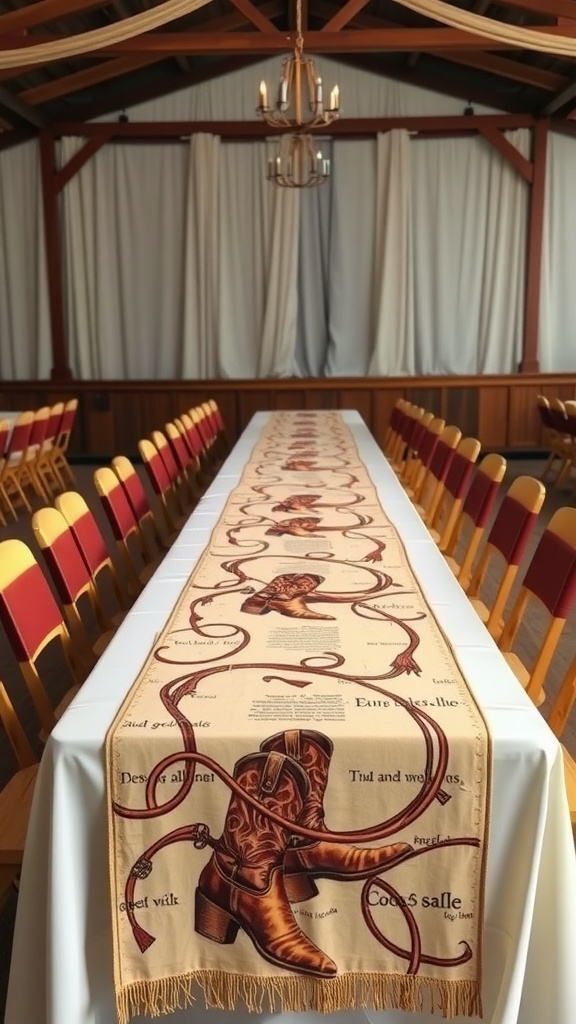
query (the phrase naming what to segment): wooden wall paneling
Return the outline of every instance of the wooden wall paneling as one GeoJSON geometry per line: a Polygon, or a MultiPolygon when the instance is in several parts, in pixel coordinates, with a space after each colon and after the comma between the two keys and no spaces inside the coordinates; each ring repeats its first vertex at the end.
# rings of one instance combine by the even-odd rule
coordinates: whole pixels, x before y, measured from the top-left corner
{"type": "Polygon", "coordinates": [[[537,410],[537,395],[542,393],[542,388],[536,384],[524,387],[514,386],[510,388],[509,416],[508,421],[508,446],[515,448],[535,448],[541,444],[541,433],[540,422],[537,410]]]}
{"type": "Polygon", "coordinates": [[[265,391],[243,390],[238,394],[239,404],[239,429],[241,433],[248,424],[252,417],[256,412],[269,410],[273,408],[272,395],[270,391],[265,391]]]}
{"type": "Polygon", "coordinates": [[[305,408],[306,393],[304,389],[301,390],[279,390],[276,396],[275,408],[279,410],[297,410],[305,408]]]}
{"type": "Polygon", "coordinates": [[[349,389],[348,388],[340,390],[339,401],[339,408],[344,409],[352,409],[358,411],[370,429],[372,430],[373,416],[373,391],[364,389],[349,389]]]}
{"type": "Polygon", "coordinates": [[[444,403],[446,411],[445,419],[447,423],[457,426],[462,432],[463,436],[478,436],[478,423],[479,389],[472,387],[454,387],[445,389],[444,403]]]}
{"type": "Polygon", "coordinates": [[[427,411],[433,412],[435,416],[445,415],[443,408],[442,393],[441,385],[434,387],[407,387],[406,392],[406,398],[411,402],[422,407],[427,411]]]}
{"type": "Polygon", "coordinates": [[[506,386],[486,386],[479,389],[478,402],[478,437],[482,444],[483,449],[494,450],[505,449],[508,444],[508,416],[510,388],[506,386]]]}
{"type": "MultiPolygon", "coordinates": [[[[116,432],[117,424],[121,422],[118,414],[121,410],[114,410],[112,405],[111,396],[104,389],[82,397],[79,404],[79,414],[77,418],[82,424],[87,449],[92,454],[104,457],[111,451],[116,455],[116,432]]],[[[78,433],[75,425],[71,440],[71,454],[76,454],[78,450],[78,433]]]]}
{"type": "Polygon", "coordinates": [[[317,409],[339,409],[339,390],[337,385],[328,389],[324,388],[317,390],[312,387],[307,387],[304,392],[305,396],[305,404],[303,408],[312,410],[317,409]]]}

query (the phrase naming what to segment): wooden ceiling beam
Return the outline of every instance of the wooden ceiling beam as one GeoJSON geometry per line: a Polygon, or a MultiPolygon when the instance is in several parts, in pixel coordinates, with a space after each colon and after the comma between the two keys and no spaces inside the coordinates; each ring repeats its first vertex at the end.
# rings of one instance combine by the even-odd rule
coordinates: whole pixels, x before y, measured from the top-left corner
{"type": "MultiPolygon", "coordinates": [[[[552,91],[562,89],[567,83],[565,76],[486,51],[467,51],[462,57],[455,50],[447,51],[430,51],[430,55],[452,63],[470,67],[525,84],[552,91]]],[[[359,28],[391,27],[392,24],[370,15],[358,14],[352,20],[351,24],[359,28]]],[[[334,5],[320,0],[315,0],[315,11],[327,19],[334,15],[334,5]]],[[[414,52],[409,59],[408,66],[412,68],[416,65],[419,54],[414,52]]],[[[483,0],[484,9],[489,6],[490,0],[483,0]]],[[[481,11],[481,6],[478,2],[473,9],[481,11]]]]}
{"type": "Polygon", "coordinates": [[[349,24],[352,20],[367,4],[368,0],[348,0],[327,22],[323,27],[321,31],[340,31],[345,25],[349,24]]]}
{"type": "MultiPolygon", "coordinates": [[[[314,53],[401,52],[445,50],[470,51],[481,49],[493,51],[519,49],[515,44],[494,41],[482,36],[447,27],[439,28],[399,28],[345,30],[340,32],[308,31],[305,35],[305,48],[314,53]]],[[[294,44],[294,33],[268,32],[219,32],[197,30],[193,32],[163,32],[151,33],[118,42],[96,51],[97,55],[106,55],[155,53],[167,56],[218,53],[248,54],[252,53],[271,54],[290,49],[294,44]]],[[[59,35],[37,34],[33,37],[0,38],[0,49],[10,48],[22,50],[22,65],[26,64],[26,48],[28,44],[62,40],[67,37],[59,35]]],[[[576,22],[568,26],[531,26],[532,30],[576,38],[576,22]]]]}
{"type": "Polygon", "coordinates": [[[76,13],[106,6],[109,0],[37,0],[33,3],[28,3],[24,6],[4,14],[0,14],[0,34],[20,31],[57,20],[76,13]]]}
{"type": "Polygon", "coordinates": [[[25,90],[18,95],[20,99],[34,105],[45,103],[131,72],[159,61],[159,57],[153,56],[132,56],[109,59],[78,72],[73,73],[25,90]]]}
{"type": "Polygon", "coordinates": [[[11,111],[27,123],[39,128],[43,127],[49,122],[44,113],[37,110],[24,101],[19,97],[12,94],[4,87],[0,87],[0,105],[11,111]]]}
{"type": "Polygon", "coordinates": [[[554,113],[562,107],[568,104],[576,98],[576,82],[572,81],[568,86],[563,89],[545,105],[542,111],[544,115],[549,116],[554,113]]]}
{"type": "Polygon", "coordinates": [[[278,29],[262,12],[260,8],[256,7],[250,0],[230,0],[233,4],[244,16],[246,20],[250,22],[263,33],[277,33],[278,29]]]}
{"type": "Polygon", "coordinates": [[[494,0],[494,4],[503,7],[511,7],[530,12],[556,17],[576,18],[576,4],[575,0],[494,0]]]}
{"type": "Polygon", "coordinates": [[[440,51],[432,51],[431,55],[457,64],[477,69],[527,85],[533,86],[551,91],[561,88],[566,85],[567,78],[560,74],[484,51],[472,52],[468,51],[465,55],[460,55],[455,51],[440,51]]]}
{"type": "MultiPolygon", "coordinates": [[[[264,138],[276,134],[282,134],[283,129],[274,129],[259,120],[246,121],[110,122],[62,122],[51,125],[45,130],[55,137],[72,136],[87,138],[104,135],[111,138],[160,140],[170,138],[179,139],[201,131],[219,135],[223,138],[264,138]]],[[[441,134],[448,131],[461,133],[480,132],[483,128],[506,129],[535,126],[535,119],[529,114],[467,115],[456,115],[416,116],[373,118],[339,119],[330,125],[330,135],[334,137],[367,137],[396,128],[404,128],[408,131],[441,134]]]]}

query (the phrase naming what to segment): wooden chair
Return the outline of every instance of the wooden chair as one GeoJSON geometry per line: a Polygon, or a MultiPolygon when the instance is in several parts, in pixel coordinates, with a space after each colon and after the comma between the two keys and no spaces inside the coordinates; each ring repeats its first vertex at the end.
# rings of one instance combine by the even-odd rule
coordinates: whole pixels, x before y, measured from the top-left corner
{"type": "Polygon", "coordinates": [[[171,539],[164,536],[160,528],[139,475],[131,461],[125,456],[120,455],[112,459],[111,466],[121,483],[140,529],[143,543],[146,547],[147,555],[147,561],[152,562],[170,547],[171,539]]]}
{"type": "Polygon", "coordinates": [[[63,608],[70,634],[87,668],[91,669],[98,657],[108,644],[115,632],[110,619],[99,597],[87,565],[81,554],[70,528],[61,512],[56,507],[45,507],[35,512],[32,517],[32,526],[35,538],[42,551],[45,562],[63,608]],[[99,637],[93,644],[90,640],[88,629],[80,609],[81,603],[87,603],[90,608],[93,621],[98,625],[99,637]]]}
{"type": "Polygon", "coordinates": [[[20,465],[20,482],[23,487],[30,486],[38,497],[45,502],[50,500],[50,489],[45,487],[42,475],[38,470],[38,461],[40,453],[45,443],[50,415],[50,410],[48,406],[43,406],[35,411],[27,447],[20,465]]]}
{"type": "Polygon", "coordinates": [[[0,720],[16,759],[17,769],[0,792],[0,904],[11,886],[18,876],[21,868],[30,812],[38,768],[38,760],[17,716],[3,683],[0,681],[0,720]]]}
{"type": "Polygon", "coordinates": [[[402,420],[402,414],[404,410],[410,404],[405,398],[398,398],[392,409],[381,446],[386,457],[390,458],[391,453],[396,441],[402,420]]]}
{"type": "Polygon", "coordinates": [[[57,442],[64,412],[64,403],[60,401],[51,406],[45,437],[36,456],[36,469],[41,479],[45,489],[50,494],[65,490],[65,483],[60,470],[53,460],[53,451],[57,442]]]}
{"type": "Polygon", "coordinates": [[[389,459],[393,469],[397,474],[401,471],[408,453],[411,447],[411,442],[418,424],[426,412],[424,408],[416,405],[410,404],[405,413],[398,436],[397,443],[392,452],[389,459]]]}
{"type": "Polygon", "coordinates": [[[544,445],[549,449],[549,454],[541,475],[543,481],[551,470],[555,460],[560,456],[556,449],[558,437],[550,407],[549,399],[542,395],[537,395],[537,410],[542,428],[542,436],[544,445]]]}
{"type": "Polygon", "coordinates": [[[18,662],[45,734],[49,733],[60,716],[78,691],[83,678],[82,668],[75,655],[70,635],[59,607],[39,564],[25,543],[15,538],[0,542],[0,617],[9,642],[18,662]],[[68,667],[73,683],[55,708],[51,704],[37,665],[38,657],[51,643],[58,646],[68,667]]]}
{"type": "Polygon", "coordinates": [[[458,579],[464,590],[468,590],[474,561],[482,538],[486,529],[496,496],[506,471],[506,460],[498,454],[492,453],[483,458],[474,477],[464,500],[461,513],[454,527],[449,540],[444,548],[440,545],[449,566],[458,579]]]}
{"type": "Polygon", "coordinates": [[[192,501],[190,494],[186,492],[185,476],[177,463],[167,438],[160,430],[154,430],[151,435],[151,440],[158,452],[165,466],[176,502],[176,506],[182,516],[186,516],[191,509],[192,501]]]}
{"type": "Polygon", "coordinates": [[[211,457],[210,444],[210,440],[205,419],[205,414],[201,407],[196,407],[189,410],[189,414],[200,436],[202,443],[201,459],[203,472],[206,477],[211,480],[215,474],[215,466],[211,457]]]}
{"type": "Polygon", "coordinates": [[[194,507],[200,498],[201,493],[196,474],[196,461],[189,449],[182,431],[175,422],[167,422],[165,426],[165,435],[172,450],[173,457],[180,472],[180,478],[183,482],[188,492],[191,503],[194,507]]]}
{"type": "Polygon", "coordinates": [[[201,489],[212,479],[210,468],[207,464],[207,459],[204,449],[204,445],[197,426],[188,413],[183,413],[179,419],[183,426],[185,431],[187,444],[195,460],[196,466],[195,465],[196,478],[201,489]]]}
{"type": "Polygon", "coordinates": [[[24,463],[29,445],[34,418],[34,411],[26,410],[17,417],[4,457],[4,462],[0,478],[0,489],[4,499],[14,519],[18,519],[14,504],[21,503],[29,514],[32,510],[25,492],[23,483],[24,475],[24,463]]]}
{"type": "Polygon", "coordinates": [[[0,422],[0,524],[7,525],[6,519],[4,515],[4,508],[10,512],[11,504],[7,496],[4,495],[1,482],[3,470],[5,462],[5,451],[7,447],[8,439],[10,432],[10,421],[7,419],[1,419],[0,422]]]}
{"type": "Polygon", "coordinates": [[[214,399],[210,399],[208,402],[212,415],[216,438],[216,442],[218,446],[220,456],[224,459],[230,450],[230,446],[226,432],[226,429],[223,417],[217,403],[214,399]]]}
{"type": "Polygon", "coordinates": [[[471,481],[473,470],[481,448],[480,442],[477,438],[467,437],[461,440],[453,454],[444,482],[444,488],[434,514],[428,524],[430,534],[441,550],[445,550],[450,540],[462,508],[463,502],[471,481]]]}
{"type": "Polygon", "coordinates": [[[149,439],[143,439],[138,442],[138,449],[153,490],[159,500],[167,531],[170,536],[178,533],[185,520],[180,510],[175,508],[176,500],[171,480],[165,464],[156,446],[149,439]]]}
{"type": "Polygon", "coordinates": [[[515,674],[533,701],[539,706],[545,699],[543,684],[563,628],[576,598],[576,508],[564,507],[554,513],[540,539],[525,575],[519,592],[501,635],[498,645],[515,674]],[[549,622],[531,668],[527,668],[512,649],[528,605],[536,601],[548,613],[549,622]]]}
{"type": "Polygon", "coordinates": [[[552,441],[556,457],[560,460],[553,483],[554,488],[561,485],[566,472],[570,467],[570,457],[572,445],[568,429],[568,421],[564,402],[555,396],[548,400],[551,420],[553,427],[552,441]]]}
{"type": "Polygon", "coordinates": [[[78,409],[78,398],[72,398],[65,403],[55,443],[51,449],[50,462],[55,471],[59,472],[61,477],[74,486],[78,486],[67,457],[67,453],[78,409]]]}
{"type": "Polygon", "coordinates": [[[402,480],[407,494],[415,503],[419,502],[429,466],[431,462],[440,436],[445,427],[445,420],[435,416],[424,431],[419,441],[413,468],[409,480],[402,480]]]}
{"type": "Polygon", "coordinates": [[[121,560],[124,566],[129,583],[129,590],[137,594],[152,576],[157,566],[156,561],[147,562],[148,550],[142,536],[138,522],[133,512],[121,483],[111,467],[102,467],[93,473],[94,484],[113,534],[121,560]]]}
{"type": "Polygon", "coordinates": [[[439,436],[427,471],[421,487],[419,500],[415,504],[416,509],[427,525],[431,524],[445,489],[445,479],[451,464],[457,446],[461,439],[461,430],[455,426],[446,426],[439,436]]]}
{"type": "Polygon", "coordinates": [[[424,412],[423,416],[415,421],[412,429],[409,443],[404,460],[400,466],[393,467],[403,485],[409,487],[412,485],[414,474],[420,464],[418,454],[419,448],[429,426],[435,418],[433,412],[424,412]]]}
{"type": "Polygon", "coordinates": [[[566,416],[566,433],[563,446],[564,460],[557,475],[555,482],[555,486],[560,487],[566,483],[572,470],[576,469],[576,401],[572,400],[567,400],[564,404],[564,409],[566,416]]]}
{"type": "MultiPolygon", "coordinates": [[[[551,707],[547,720],[552,731],[560,740],[576,698],[576,657],[574,657],[565,674],[551,707]]],[[[566,788],[571,822],[574,829],[576,825],[576,761],[565,746],[561,743],[563,757],[566,788]]]]}
{"type": "Polygon", "coordinates": [[[488,536],[486,545],[471,579],[468,594],[473,606],[495,640],[499,638],[503,628],[503,612],[528,542],[536,524],[537,516],[545,499],[545,487],[540,481],[528,476],[520,476],[511,485],[499,509],[488,536]],[[501,568],[501,574],[490,606],[480,597],[488,570],[492,566],[501,568]]]}
{"type": "Polygon", "coordinates": [[[106,608],[104,587],[115,601],[116,610],[108,616],[112,624],[116,626],[122,621],[125,611],[130,607],[131,599],[121,582],[104,537],[92,512],[83,497],[76,491],[66,491],[55,498],[55,506],[61,512],[70,528],[75,541],[91,575],[100,603],[106,608]]]}

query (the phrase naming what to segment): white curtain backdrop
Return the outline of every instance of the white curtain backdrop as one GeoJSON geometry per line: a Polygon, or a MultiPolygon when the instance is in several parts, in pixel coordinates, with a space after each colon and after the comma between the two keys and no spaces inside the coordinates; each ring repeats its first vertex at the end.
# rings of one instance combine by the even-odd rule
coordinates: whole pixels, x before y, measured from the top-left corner
{"type": "MultiPolygon", "coordinates": [[[[528,187],[513,167],[482,137],[444,139],[428,139],[415,142],[412,163],[414,240],[415,369],[417,373],[515,373],[521,356],[528,187]]],[[[529,155],[529,131],[520,130],[507,136],[525,155],[529,155]]]]}
{"type": "MultiPolygon", "coordinates": [[[[102,148],[66,186],[63,193],[65,274],[70,360],[74,375],[83,378],[172,378],[178,375],[180,358],[176,350],[175,339],[182,345],[184,301],[185,263],[184,196],[188,170],[189,152],[187,146],[141,145],[109,145],[102,148]]],[[[77,148],[77,140],[62,139],[62,158],[65,164],[77,148]]]]}
{"type": "Polygon", "coordinates": [[[183,336],[181,346],[176,345],[176,360],[180,363],[177,375],[182,378],[209,378],[217,376],[219,270],[219,216],[218,187],[221,147],[220,138],[199,132],[191,137],[190,144],[188,178],[185,197],[186,211],[184,242],[183,336]]]}
{"type": "MultiPolygon", "coordinates": [[[[395,131],[372,141],[322,140],[331,157],[332,182],[301,194],[265,182],[265,143],[227,143],[203,134],[175,144],[106,144],[66,186],[61,197],[65,300],[71,368],[79,378],[184,378],[330,375],[514,373],[520,360],[523,316],[528,187],[512,166],[482,137],[417,139],[395,131]]],[[[32,143],[0,153],[0,373],[5,377],[47,376],[52,362],[36,145],[32,143]]],[[[576,306],[570,260],[576,210],[571,175],[576,140],[550,136],[541,321],[541,367],[547,371],[575,369],[576,306]]],[[[277,76],[278,60],[272,57],[252,67],[131,109],[130,120],[252,119],[259,81],[277,76]]],[[[327,90],[339,82],[343,116],[459,114],[463,103],[322,58],[316,61],[327,90]]],[[[525,130],[506,134],[524,155],[530,155],[530,132],[525,130]]],[[[59,146],[62,166],[82,143],[64,138],[59,146]]]]}
{"type": "Polygon", "coordinates": [[[50,319],[49,315],[44,232],[40,185],[39,154],[36,143],[29,142],[0,153],[0,378],[5,379],[23,379],[48,377],[52,366],[50,319]]]}
{"type": "Polygon", "coordinates": [[[574,269],[574,240],[576,236],[576,191],[574,187],[574,168],[576,160],[576,139],[553,133],[549,135],[547,167],[540,324],[540,371],[545,372],[576,372],[576,289],[574,269]]]}
{"type": "Polygon", "coordinates": [[[417,359],[414,346],[413,232],[412,227],[411,162],[410,139],[406,131],[395,130],[377,137],[377,173],[375,230],[375,244],[373,262],[373,348],[369,366],[369,375],[413,375],[417,359]]]}

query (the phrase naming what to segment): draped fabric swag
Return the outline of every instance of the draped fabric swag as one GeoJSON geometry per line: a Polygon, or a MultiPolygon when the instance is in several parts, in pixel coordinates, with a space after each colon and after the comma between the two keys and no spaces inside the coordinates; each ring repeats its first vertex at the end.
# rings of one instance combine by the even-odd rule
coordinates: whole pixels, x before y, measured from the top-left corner
{"type": "MultiPolygon", "coordinates": [[[[370,141],[322,140],[334,172],[328,185],[301,192],[276,188],[265,181],[265,143],[229,143],[208,135],[193,135],[188,143],[105,145],[64,188],[61,198],[63,273],[70,365],[77,378],[229,378],[515,372],[520,358],[523,321],[528,184],[483,137],[417,139],[398,129],[370,141]]],[[[47,376],[52,365],[37,150],[32,143],[0,153],[0,375],[18,378],[47,376]]],[[[541,368],[550,372],[576,370],[576,294],[568,273],[576,210],[569,173],[576,140],[550,135],[541,314],[541,368]]],[[[277,59],[131,109],[130,120],[243,119],[252,117],[257,81],[277,70],[277,59]]],[[[339,81],[348,116],[384,116],[462,112],[459,102],[321,59],[317,63],[325,81],[339,81]]],[[[530,156],[530,131],[519,130],[505,134],[524,155],[530,156]]],[[[59,145],[61,166],[80,148],[81,140],[64,138],[59,145]]]]}

